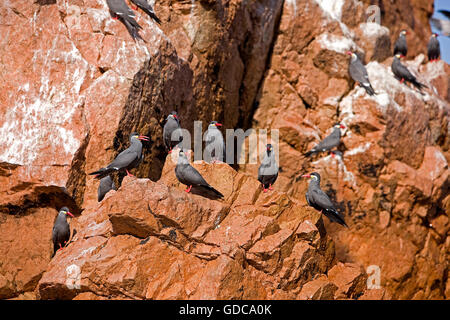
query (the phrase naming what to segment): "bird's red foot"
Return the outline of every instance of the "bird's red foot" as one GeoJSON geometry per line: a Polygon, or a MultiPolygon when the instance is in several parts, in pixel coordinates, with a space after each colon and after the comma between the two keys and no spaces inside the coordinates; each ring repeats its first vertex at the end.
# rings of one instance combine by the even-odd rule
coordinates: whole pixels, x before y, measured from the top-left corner
{"type": "Polygon", "coordinates": [[[268,189],[271,190],[273,190],[273,188],[271,184],[270,184],[268,189]]]}
{"type": "Polygon", "coordinates": [[[112,19],[116,20],[120,19],[117,17],[112,17],[112,19]]]}
{"type": "Polygon", "coordinates": [[[400,82],[403,84],[405,80],[404,79],[403,77],[400,82]]]}
{"type": "Polygon", "coordinates": [[[132,177],[133,177],[135,176],[131,174],[131,172],[130,174],[128,170],[126,170],[127,174],[127,176],[132,177]]]}
{"type": "Polygon", "coordinates": [[[192,187],[192,185],[190,186],[186,189],[184,191],[188,193],[191,191],[192,187]]]}
{"type": "Polygon", "coordinates": [[[263,192],[266,193],[267,193],[269,189],[264,188],[263,192]]]}
{"type": "Polygon", "coordinates": [[[171,148],[168,152],[168,154],[171,154],[173,150],[171,148]]]}

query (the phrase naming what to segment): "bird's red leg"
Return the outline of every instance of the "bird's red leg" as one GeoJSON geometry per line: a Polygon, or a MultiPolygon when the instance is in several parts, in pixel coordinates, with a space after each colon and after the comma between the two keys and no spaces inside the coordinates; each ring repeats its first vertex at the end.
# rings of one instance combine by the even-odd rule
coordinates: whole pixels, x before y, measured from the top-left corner
{"type": "Polygon", "coordinates": [[[192,185],[188,187],[185,191],[185,192],[189,193],[191,191],[192,187],[192,185]]]}
{"type": "Polygon", "coordinates": [[[271,184],[269,184],[269,190],[273,190],[273,188],[271,184]]]}
{"type": "Polygon", "coordinates": [[[403,84],[405,80],[404,79],[403,77],[400,82],[403,84]]]}
{"type": "Polygon", "coordinates": [[[172,151],[172,147],[168,152],[168,154],[171,154],[173,150],[172,151]]]}
{"type": "Polygon", "coordinates": [[[127,169],[126,168],[127,176],[134,177],[132,174],[131,175],[127,169]]]}
{"type": "Polygon", "coordinates": [[[112,19],[116,20],[120,19],[117,17],[112,17],[112,19]]]}
{"type": "Polygon", "coordinates": [[[334,152],[331,152],[331,157],[334,158],[335,156],[334,152]]]}

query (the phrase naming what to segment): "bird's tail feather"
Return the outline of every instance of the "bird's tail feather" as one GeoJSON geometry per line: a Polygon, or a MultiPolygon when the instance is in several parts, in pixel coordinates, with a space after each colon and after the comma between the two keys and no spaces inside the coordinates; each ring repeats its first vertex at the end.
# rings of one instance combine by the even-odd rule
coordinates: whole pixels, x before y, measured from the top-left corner
{"type": "Polygon", "coordinates": [[[209,186],[204,186],[211,191],[220,198],[224,198],[223,194],[221,193],[217,190],[211,186],[207,185],[209,186]]]}

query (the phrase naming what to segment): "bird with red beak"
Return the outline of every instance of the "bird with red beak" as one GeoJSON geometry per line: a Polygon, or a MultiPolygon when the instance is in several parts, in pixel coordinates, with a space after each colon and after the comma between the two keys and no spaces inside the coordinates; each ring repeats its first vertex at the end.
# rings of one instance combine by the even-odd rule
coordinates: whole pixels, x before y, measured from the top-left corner
{"type": "Polygon", "coordinates": [[[398,54],[402,55],[400,56],[402,57],[406,57],[408,49],[407,44],[406,35],[407,37],[408,33],[406,30],[402,30],[400,33],[398,38],[395,43],[394,48],[394,56],[398,54]]]}
{"type": "Polygon", "coordinates": [[[267,144],[266,148],[266,152],[262,162],[258,170],[258,180],[261,184],[264,194],[269,190],[273,190],[273,185],[277,179],[279,170],[278,164],[277,164],[272,144],[267,144]]]}

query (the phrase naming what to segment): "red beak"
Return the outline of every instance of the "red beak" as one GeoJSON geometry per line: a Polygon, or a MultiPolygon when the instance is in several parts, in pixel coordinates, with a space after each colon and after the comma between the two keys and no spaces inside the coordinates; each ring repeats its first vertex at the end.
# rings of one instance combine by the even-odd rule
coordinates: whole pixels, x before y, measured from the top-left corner
{"type": "Polygon", "coordinates": [[[66,212],[66,214],[72,216],[70,217],[74,217],[74,215],[72,213],[68,212],[66,212]]]}
{"type": "Polygon", "coordinates": [[[173,117],[177,119],[178,118],[177,115],[173,115],[173,117]]]}
{"type": "Polygon", "coordinates": [[[348,56],[349,55],[352,55],[352,52],[351,51],[347,51],[348,56]]]}
{"type": "Polygon", "coordinates": [[[216,123],[216,126],[220,126],[219,127],[223,125],[219,123],[216,123]]]}
{"type": "Polygon", "coordinates": [[[309,174],[306,175],[302,175],[302,177],[309,178],[312,176],[309,174]]]}
{"type": "Polygon", "coordinates": [[[142,135],[141,135],[137,138],[140,140],[150,141],[149,137],[142,135]]]}
{"type": "Polygon", "coordinates": [[[340,127],[341,129],[345,129],[346,127],[345,126],[341,124],[340,127]]]}

